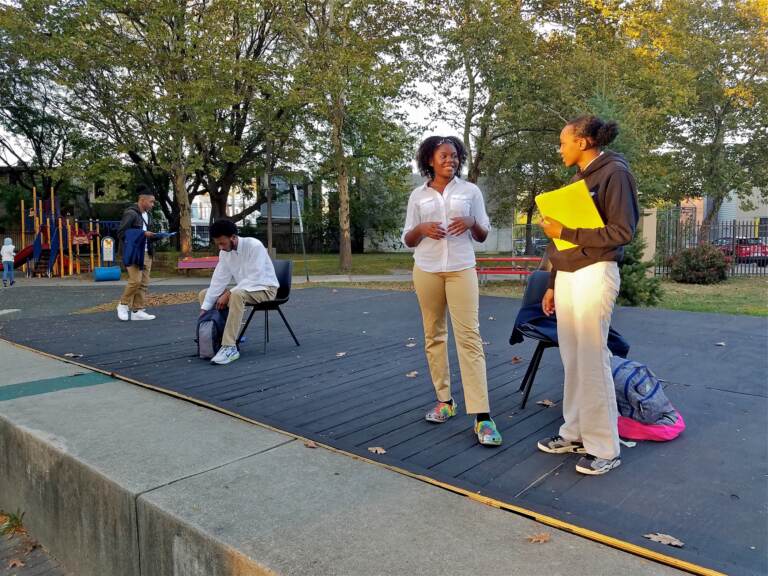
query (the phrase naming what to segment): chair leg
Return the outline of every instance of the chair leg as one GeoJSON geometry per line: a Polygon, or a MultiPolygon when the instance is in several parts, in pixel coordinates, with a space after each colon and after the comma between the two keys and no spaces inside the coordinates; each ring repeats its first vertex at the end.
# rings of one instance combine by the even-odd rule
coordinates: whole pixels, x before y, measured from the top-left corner
{"type": "Polygon", "coordinates": [[[544,350],[546,349],[544,344],[540,342],[529,365],[529,370],[530,374],[527,374],[527,380],[525,383],[525,388],[523,400],[521,405],[521,409],[524,409],[527,403],[535,378],[544,350]]]}
{"type": "Polygon", "coordinates": [[[242,327],[237,339],[236,346],[239,348],[240,343],[255,313],[256,309],[252,308],[247,320],[243,327],[242,327]]]}
{"type": "Polygon", "coordinates": [[[539,346],[538,344],[535,350],[527,367],[527,369],[523,379],[522,380],[519,389],[520,392],[524,391],[526,388],[532,372],[533,372],[534,360],[539,351],[539,346]]]}
{"type": "Polygon", "coordinates": [[[263,351],[265,355],[267,350],[268,332],[268,312],[269,311],[265,310],[264,332],[263,343],[263,351]]]}
{"type": "Polygon", "coordinates": [[[294,340],[294,341],[297,346],[301,346],[298,340],[286,318],[279,306],[278,305],[277,309],[285,325],[289,331],[294,340]]]}

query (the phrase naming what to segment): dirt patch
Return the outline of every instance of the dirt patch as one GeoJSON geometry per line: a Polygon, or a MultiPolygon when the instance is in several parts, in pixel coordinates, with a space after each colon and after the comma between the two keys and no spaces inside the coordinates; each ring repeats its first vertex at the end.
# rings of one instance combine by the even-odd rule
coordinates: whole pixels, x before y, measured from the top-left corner
{"type": "MultiPolygon", "coordinates": [[[[166,293],[146,296],[145,303],[148,308],[152,308],[162,306],[193,303],[198,301],[198,291],[187,291],[183,292],[166,293]]],[[[115,311],[120,299],[109,302],[88,308],[77,310],[72,314],[84,314],[115,311]]]]}

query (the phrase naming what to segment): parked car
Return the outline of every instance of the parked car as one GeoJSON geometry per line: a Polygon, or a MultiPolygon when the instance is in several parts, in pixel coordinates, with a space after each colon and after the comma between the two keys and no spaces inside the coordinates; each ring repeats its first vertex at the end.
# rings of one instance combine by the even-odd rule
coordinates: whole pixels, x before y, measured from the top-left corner
{"type": "Polygon", "coordinates": [[[734,238],[719,238],[712,243],[727,256],[735,256],[737,263],[755,263],[759,266],[764,266],[768,265],[768,243],[759,238],[736,238],[734,243],[734,238]]]}
{"type": "MultiPolygon", "coordinates": [[[[546,238],[534,238],[531,240],[533,255],[542,256],[545,252],[550,241],[546,238]]],[[[525,254],[525,239],[516,239],[514,242],[514,252],[517,256],[521,256],[525,254]]]]}

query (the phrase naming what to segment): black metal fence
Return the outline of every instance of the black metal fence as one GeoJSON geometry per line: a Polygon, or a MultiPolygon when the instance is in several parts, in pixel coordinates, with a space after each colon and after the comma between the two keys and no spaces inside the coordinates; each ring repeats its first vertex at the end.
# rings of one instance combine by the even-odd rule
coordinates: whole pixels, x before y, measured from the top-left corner
{"type": "Polygon", "coordinates": [[[760,218],[749,220],[736,220],[719,222],[708,224],[697,222],[695,210],[676,209],[657,213],[657,224],[655,270],[656,275],[669,276],[672,259],[683,250],[703,244],[711,244],[723,253],[729,265],[729,275],[734,276],[768,276],[768,218],[760,218]]]}

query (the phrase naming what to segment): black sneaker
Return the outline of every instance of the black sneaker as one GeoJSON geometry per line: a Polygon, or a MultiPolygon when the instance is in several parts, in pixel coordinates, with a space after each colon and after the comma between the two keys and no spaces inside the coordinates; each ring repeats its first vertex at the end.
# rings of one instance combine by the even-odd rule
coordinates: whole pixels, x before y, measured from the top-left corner
{"type": "Polygon", "coordinates": [[[591,455],[587,455],[581,458],[580,458],[576,465],[576,471],[588,475],[602,475],[621,465],[621,459],[618,457],[611,459],[603,459],[591,455]]]}
{"type": "Polygon", "coordinates": [[[574,442],[563,439],[561,436],[557,435],[540,440],[537,444],[538,449],[544,452],[554,454],[573,453],[586,454],[586,450],[581,442],[574,442]]]}

